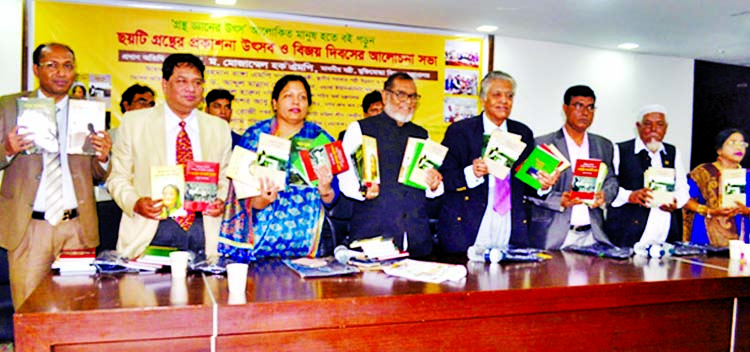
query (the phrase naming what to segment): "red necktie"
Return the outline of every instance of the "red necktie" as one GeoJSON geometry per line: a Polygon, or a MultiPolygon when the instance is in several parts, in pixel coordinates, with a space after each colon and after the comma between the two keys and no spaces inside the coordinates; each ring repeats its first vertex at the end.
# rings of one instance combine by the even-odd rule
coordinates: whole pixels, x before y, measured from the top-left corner
{"type": "MultiPolygon", "coordinates": [[[[181,129],[176,140],[176,158],[177,164],[183,165],[183,169],[187,162],[193,160],[193,153],[190,139],[185,129],[186,122],[182,121],[178,123],[181,129]]],[[[181,216],[175,217],[175,221],[187,232],[195,220],[195,213],[190,212],[185,216],[181,216]]]]}

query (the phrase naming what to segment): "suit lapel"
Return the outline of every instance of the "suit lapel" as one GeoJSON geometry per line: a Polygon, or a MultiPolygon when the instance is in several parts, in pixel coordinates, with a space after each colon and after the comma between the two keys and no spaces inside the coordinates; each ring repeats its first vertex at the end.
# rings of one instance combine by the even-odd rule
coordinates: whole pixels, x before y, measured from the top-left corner
{"type": "MultiPolygon", "coordinates": [[[[207,119],[203,115],[200,111],[196,111],[196,117],[198,122],[199,134],[201,149],[201,160],[208,160],[212,159],[207,156],[211,155],[211,151],[214,143],[212,145],[211,136],[205,131],[208,131],[210,127],[207,119]]],[[[214,118],[213,116],[209,118],[214,118]]]]}
{"type": "Polygon", "coordinates": [[[166,105],[161,104],[154,107],[153,120],[154,122],[152,126],[144,126],[146,131],[150,131],[144,135],[148,135],[145,145],[153,145],[154,149],[154,153],[152,153],[155,158],[156,163],[152,163],[152,165],[167,165],[167,150],[166,143],[170,142],[174,143],[176,141],[165,141],[166,132],[165,121],[165,109],[167,109],[166,105]]]}

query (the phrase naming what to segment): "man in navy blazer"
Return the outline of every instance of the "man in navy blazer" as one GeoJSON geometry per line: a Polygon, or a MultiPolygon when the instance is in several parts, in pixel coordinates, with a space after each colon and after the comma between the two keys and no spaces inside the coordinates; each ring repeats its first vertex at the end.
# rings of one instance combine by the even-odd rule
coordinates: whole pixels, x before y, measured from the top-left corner
{"type": "MultiPolygon", "coordinates": [[[[454,123],[448,127],[442,144],[449,148],[447,155],[439,171],[444,177],[445,192],[438,227],[438,237],[442,250],[447,253],[465,253],[468,247],[475,245],[487,247],[495,247],[511,245],[525,247],[529,246],[528,233],[528,222],[530,210],[523,195],[530,189],[521,181],[514,177],[516,166],[527,158],[534,146],[533,132],[523,123],[508,119],[511,112],[515,93],[516,82],[510,75],[501,71],[494,71],[486,75],[481,82],[480,96],[484,109],[482,114],[454,123]],[[519,135],[526,147],[513,167],[509,176],[504,179],[499,179],[488,173],[487,165],[482,158],[484,135],[488,135],[497,129],[519,135]],[[500,197],[505,191],[510,186],[510,197],[500,197]],[[506,202],[505,207],[497,206],[498,202],[506,202]]],[[[543,175],[542,181],[546,189],[552,186],[557,179],[552,175],[543,175]]]]}
{"type": "Polygon", "coordinates": [[[572,245],[586,246],[598,242],[612,245],[604,230],[604,218],[603,209],[614,200],[618,190],[618,183],[613,171],[613,161],[614,145],[607,139],[587,131],[594,119],[596,97],[592,89],[583,85],[578,85],[569,88],[565,93],[562,109],[566,117],[565,125],[559,130],[536,138],[536,144],[552,144],[571,162],[571,167],[561,172],[559,181],[543,199],[530,198],[532,204],[532,219],[529,231],[532,246],[547,249],[559,249],[572,245]],[[593,205],[586,206],[580,199],[571,197],[572,170],[577,159],[598,159],[605,163],[610,171],[605,178],[601,192],[597,192],[593,205]]]}

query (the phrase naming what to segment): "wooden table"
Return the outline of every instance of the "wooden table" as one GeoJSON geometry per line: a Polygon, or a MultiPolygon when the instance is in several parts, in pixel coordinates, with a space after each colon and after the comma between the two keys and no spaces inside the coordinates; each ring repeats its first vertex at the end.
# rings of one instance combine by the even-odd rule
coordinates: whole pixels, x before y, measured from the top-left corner
{"type": "Polygon", "coordinates": [[[697,350],[729,350],[733,337],[736,350],[750,350],[750,276],[729,276],[727,258],[694,258],[695,262],[637,258],[621,261],[554,252],[551,260],[541,263],[496,265],[468,263],[468,276],[463,281],[438,284],[413,282],[372,271],[342,278],[302,279],[276,260],[251,266],[246,294],[235,297],[228,294],[226,279],[220,276],[190,276],[185,280],[173,283],[169,274],[46,278],[15,316],[16,351],[127,351],[151,349],[173,351],[235,351],[316,351],[365,350],[369,351],[544,350],[697,350]]]}

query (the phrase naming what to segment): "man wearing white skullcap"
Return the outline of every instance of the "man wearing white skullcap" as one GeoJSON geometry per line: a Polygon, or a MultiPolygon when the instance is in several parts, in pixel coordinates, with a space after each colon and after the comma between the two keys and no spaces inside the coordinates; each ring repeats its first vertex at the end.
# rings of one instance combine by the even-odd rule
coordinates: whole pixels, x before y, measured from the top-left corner
{"type": "Polygon", "coordinates": [[[636,242],[655,243],[682,241],[682,211],[674,211],[684,206],[689,198],[689,192],[684,165],[679,151],[675,146],[662,142],[668,128],[666,107],[656,104],[642,106],[637,116],[636,127],[639,137],[623,142],[617,143],[613,162],[619,185],[618,195],[608,208],[605,230],[614,245],[632,247],[636,242]],[[659,204],[654,199],[652,190],[644,185],[644,173],[649,167],[657,168],[674,169],[674,196],[671,203],[659,204]]]}

